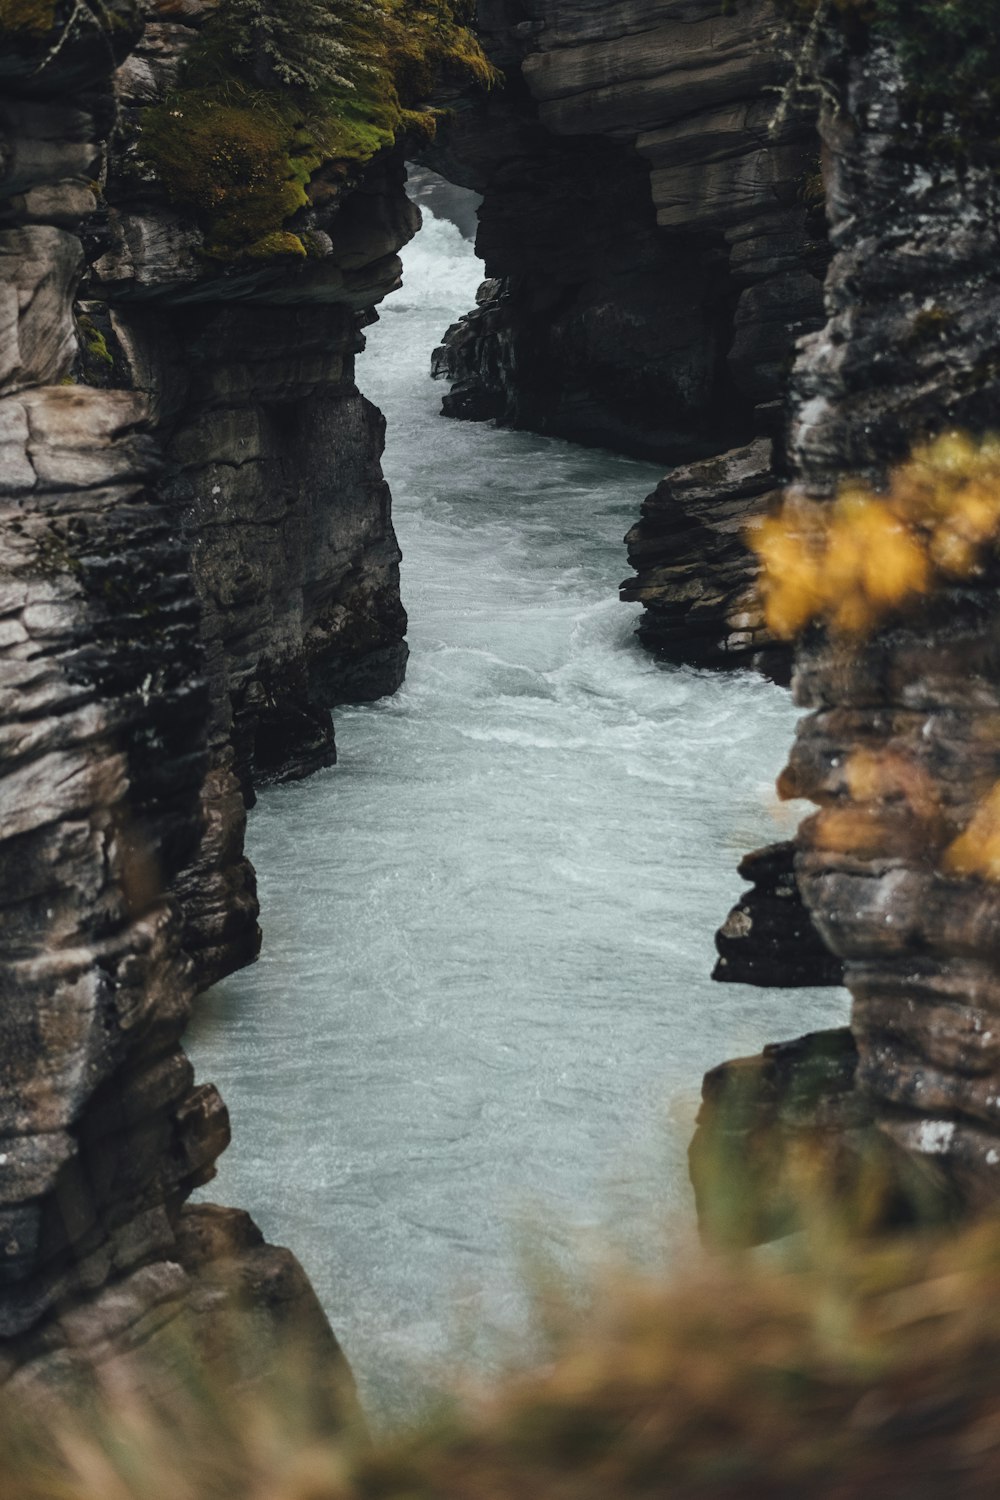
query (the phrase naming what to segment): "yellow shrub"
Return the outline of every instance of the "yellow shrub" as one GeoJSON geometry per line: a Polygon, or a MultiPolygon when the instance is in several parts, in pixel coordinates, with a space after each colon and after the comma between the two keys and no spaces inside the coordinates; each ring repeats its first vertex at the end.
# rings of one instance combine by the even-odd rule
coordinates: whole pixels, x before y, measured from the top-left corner
{"type": "Polygon", "coordinates": [[[780,513],[767,519],[749,539],[762,564],[761,589],[769,628],[780,636],[791,639],[812,623],[823,623],[839,636],[861,637],[938,586],[968,580],[980,573],[1000,531],[1000,439],[990,438],[978,443],[958,433],[949,433],[916,450],[909,461],[893,472],[886,492],[877,494],[854,481],[844,484],[833,502],[819,503],[791,491],[780,513]]]}

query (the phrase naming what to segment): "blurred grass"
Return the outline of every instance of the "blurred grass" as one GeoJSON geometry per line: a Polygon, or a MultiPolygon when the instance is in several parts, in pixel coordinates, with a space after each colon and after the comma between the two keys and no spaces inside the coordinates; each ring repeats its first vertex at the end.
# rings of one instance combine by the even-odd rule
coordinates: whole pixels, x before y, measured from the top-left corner
{"type": "Polygon", "coordinates": [[[548,1347],[534,1368],[512,1373],[490,1390],[456,1389],[454,1401],[415,1429],[370,1441],[362,1432],[325,1432],[313,1422],[294,1355],[262,1386],[231,1379],[220,1364],[156,1390],[138,1366],[115,1366],[87,1400],[47,1397],[43,1405],[5,1395],[0,1424],[0,1493],[4,1500],[472,1500],[600,1500],[621,1496],[986,1496],[1000,1486],[1000,1223],[983,1223],[958,1233],[939,1230],[861,1240],[818,1206],[796,1236],[762,1254],[698,1253],[670,1277],[616,1268],[595,1276],[585,1300],[550,1279],[536,1290],[537,1320],[548,1347]]]}

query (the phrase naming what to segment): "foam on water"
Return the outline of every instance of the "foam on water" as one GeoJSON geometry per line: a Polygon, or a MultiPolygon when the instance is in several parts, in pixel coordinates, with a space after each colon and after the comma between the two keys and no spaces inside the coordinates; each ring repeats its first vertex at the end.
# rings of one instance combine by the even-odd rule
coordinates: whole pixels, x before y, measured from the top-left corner
{"type": "Polygon", "coordinates": [[[713,934],[741,888],[734,867],[743,852],[789,832],[796,814],[777,805],[772,787],[795,725],[788,695],[753,676],[717,676],[658,666],[634,644],[635,608],[618,603],[616,586],[626,567],[621,538],[659,474],[652,466],[543,438],[440,418],[441,387],[427,377],[430,351],[449,322],[471,305],[481,269],[457,231],[432,217],[405,256],[405,287],[385,308],[358,369],[361,386],[388,414],[387,470],[401,544],[412,653],[406,685],[391,701],[338,711],[339,766],[302,783],[267,791],[251,818],[250,850],[260,876],[265,944],[261,962],[206,996],[189,1041],[199,1075],[217,1081],[233,1115],[234,1141],[208,1196],[249,1207],[270,1239],[292,1245],[309,1271],[376,1415],[404,1416],[415,1404],[421,1368],[453,1351],[459,1325],[480,1330],[475,1359],[489,1363],[494,1330],[521,1330],[526,1315],[517,1254],[526,1210],[534,1244],[561,1257],[581,1230],[649,1255],[661,1249],[663,1212],[681,1230],[692,1221],[685,1157],[703,1071],[718,1061],[844,1018],[840,992],[774,992],[711,984],[713,934]]]}

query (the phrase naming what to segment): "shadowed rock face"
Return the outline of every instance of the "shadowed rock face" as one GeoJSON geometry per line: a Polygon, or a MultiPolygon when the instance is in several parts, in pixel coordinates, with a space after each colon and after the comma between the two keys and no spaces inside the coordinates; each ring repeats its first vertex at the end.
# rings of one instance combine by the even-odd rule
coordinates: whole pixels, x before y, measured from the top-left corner
{"type": "MultiPolygon", "coordinates": [[[[1000,777],[1000,625],[993,578],[929,602],[918,620],[881,633],[850,655],[818,642],[798,653],[796,701],[813,712],[801,726],[785,785],[823,806],[845,802],[838,769],[858,747],[904,763],[925,778],[940,812],[940,827],[931,827],[914,806],[873,802],[856,806],[873,828],[863,850],[841,854],[827,848],[814,821],[800,829],[796,862],[803,894],[830,949],[843,958],[853,1001],[852,1028],[859,1051],[858,1087],[873,1103],[880,1131],[954,1181],[974,1207],[994,1203],[1000,1182],[1000,1111],[993,1022],[997,996],[997,888],[977,879],[949,880],[940,873],[939,851],[1000,777]]],[[[994,275],[1000,249],[1000,186],[991,168],[939,162],[925,133],[912,125],[897,62],[890,52],[875,47],[841,73],[846,113],[823,122],[832,164],[830,198],[835,256],[828,283],[829,323],[805,345],[795,374],[794,460],[803,485],[821,494],[836,474],[859,470],[877,476],[922,437],[953,425],[977,432],[995,429],[1000,346],[1000,295],[994,275]]]]}
{"type": "Polygon", "coordinates": [[[719,956],[712,978],[724,982],[756,984],[784,988],[838,986],[843,983],[843,963],[829,949],[804,903],[795,866],[795,845],[788,841],[748,854],[739,866],[739,875],[751,885],[716,936],[716,945],[719,956]]]}
{"type": "Polygon", "coordinates": [[[643,602],[647,611],[636,633],[644,644],[666,658],[708,666],[753,667],[787,683],[789,675],[789,650],[768,631],[756,586],[758,567],[745,541],[767,513],[779,489],[772,439],[762,438],[744,448],[671,471],[643,504],[640,520],[625,537],[629,560],[637,574],[621,585],[622,600],[643,602]]]}
{"type": "Polygon", "coordinates": [[[791,108],[776,122],[779,88],[790,74],[782,25],[770,0],[727,7],[718,0],[612,0],[527,0],[521,4],[483,3],[479,18],[487,47],[507,77],[506,87],[486,102],[465,102],[429,158],[448,174],[484,191],[477,245],[491,279],[478,308],[447,333],[433,368],[452,383],[442,409],[455,416],[495,420],[684,464],[739,448],[717,466],[668,476],[628,539],[637,577],[625,589],[648,609],[640,635],[650,648],[671,659],[720,666],[748,665],[765,650],[776,669],[788,651],[768,640],[745,597],[757,567],[739,539],[740,522],[758,515],[783,471],[782,403],[797,336],[820,325],[826,252],[818,146],[812,119],[791,108]],[[777,437],[779,451],[765,459],[755,452],[756,488],[746,483],[744,446],[777,437]]]}
{"type": "MultiPolygon", "coordinates": [[[[0,163],[0,681],[0,947],[4,976],[0,1029],[0,1379],[10,1391],[84,1376],[132,1350],[241,1352],[251,1326],[239,1309],[253,1300],[253,1368],[265,1370],[286,1334],[304,1340],[331,1416],[346,1409],[332,1382],[346,1367],[304,1274],[289,1253],[266,1245],[244,1214],[184,1204],[193,1188],[209,1180],[229,1134],[225,1108],[212,1085],[196,1085],[180,1043],[195,991],[195,968],[185,947],[193,935],[175,898],[204,848],[216,848],[215,867],[240,870],[240,841],[203,822],[203,804],[218,810],[219,761],[213,765],[209,727],[220,721],[216,668],[205,652],[187,533],[171,497],[156,493],[163,466],[145,391],[73,383],[78,355],[72,303],[85,263],[81,227],[110,119],[112,47],[134,42],[138,19],[129,9],[64,17],[57,6],[50,31],[5,37],[0,163]]],[[[220,924],[253,895],[237,877],[236,890],[215,889],[220,924]]]]}
{"type": "Polygon", "coordinates": [[[406,185],[408,196],[422,209],[427,208],[436,216],[454,224],[466,239],[474,242],[478,225],[478,210],[482,201],[481,196],[447,180],[428,168],[408,161],[406,185]]]}
{"type": "MultiPolygon", "coordinates": [[[[942,875],[941,854],[1000,777],[1000,628],[995,577],[992,572],[959,590],[944,590],[913,614],[850,649],[815,637],[797,650],[795,698],[807,710],[780,789],[852,821],[860,835],[833,848],[822,817],[805,822],[796,839],[795,870],[803,901],[830,951],[843,961],[853,1004],[851,1028],[858,1053],[856,1085],[880,1137],[974,1208],[995,1204],[1000,1183],[1000,984],[997,973],[1000,892],[986,880],[942,875]],[[894,770],[896,786],[865,798],[852,789],[845,769],[858,749],[894,770]]],[[[942,159],[909,108],[897,59],[888,49],[874,47],[858,56],[827,59],[845,108],[824,110],[834,257],[827,283],[828,324],[803,344],[793,380],[792,458],[799,481],[810,494],[823,498],[841,475],[860,472],[875,481],[919,439],[944,429],[995,430],[1000,349],[1000,300],[994,272],[1000,253],[1000,186],[991,168],[942,159]]]]}
{"type": "Polygon", "coordinates": [[[115,76],[118,128],[112,140],[100,209],[87,226],[88,267],[79,311],[104,337],[105,361],[82,355],[82,376],[93,383],[143,392],[166,463],[159,493],[190,552],[210,686],[210,768],[202,789],[204,840],[178,883],[187,918],[185,941],[202,988],[255,957],[259,941],[253,873],[242,855],[245,807],[261,782],[302,776],[336,759],[331,708],[338,702],[374,699],[398,688],[408,654],[389,495],[379,466],[385,429],[379,412],[356,390],[353,365],[372,306],[399,284],[398,250],[420,223],[404,192],[404,168],[394,152],[358,176],[326,174],[302,218],[314,253],[307,262],[245,262],[224,267],[205,254],[200,228],[172,206],[138,149],[145,110],[161,101],[198,31],[199,9],[166,19],[153,7],[142,40],[115,76]]]}

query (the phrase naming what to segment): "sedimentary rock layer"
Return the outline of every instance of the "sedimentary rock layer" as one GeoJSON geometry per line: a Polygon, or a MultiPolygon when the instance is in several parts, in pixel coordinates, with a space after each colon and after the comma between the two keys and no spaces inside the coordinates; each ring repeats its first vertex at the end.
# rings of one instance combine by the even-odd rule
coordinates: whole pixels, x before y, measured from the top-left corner
{"type": "Polygon", "coordinates": [[[699,665],[750,666],[788,682],[789,650],[768,631],[757,587],[757,561],[747,544],[747,535],[758,526],[776,497],[780,483],[775,473],[773,440],[762,438],[744,448],[671,471],[643,503],[641,518],[625,537],[629,560],[637,575],[621,584],[622,599],[644,603],[646,612],[636,632],[643,643],[662,656],[699,665]]]}
{"type": "Polygon", "coordinates": [[[591,5],[575,0],[533,0],[518,6],[481,4],[480,21],[488,50],[506,74],[506,86],[487,101],[463,101],[431,157],[443,171],[484,191],[477,245],[490,279],[475,310],[448,332],[433,367],[452,384],[443,409],[456,417],[487,418],[683,464],[739,448],[718,465],[718,493],[712,496],[713,468],[668,477],[628,539],[637,576],[625,594],[646,604],[642,640],[663,656],[713,665],[746,665],[765,648],[775,665],[788,654],[768,640],[746,594],[756,567],[740,540],[739,522],[758,513],[782,471],[782,402],[796,338],[822,321],[821,283],[826,257],[818,145],[810,113],[778,101],[791,70],[785,27],[769,0],[729,7],[717,0],[591,5]],[[747,488],[744,445],[771,437],[780,440],[774,460],[754,454],[759,484],[747,488]]]}
{"type": "MultiPolygon", "coordinates": [[[[843,961],[853,1004],[851,1027],[858,1053],[856,1084],[881,1134],[974,1206],[994,1205],[1000,1185],[1000,1058],[997,1054],[997,887],[985,878],[944,873],[943,852],[1000,777],[1000,623],[993,567],[960,589],[945,589],[861,642],[843,644],[815,635],[796,654],[795,699],[808,710],[780,785],[787,795],[810,797],[821,809],[797,835],[796,872],[803,899],[829,949],[843,961]],[[875,774],[853,778],[849,769],[858,755],[875,774]]],[[[941,129],[920,117],[899,59],[890,47],[870,43],[864,50],[826,58],[828,85],[841,100],[823,111],[834,256],[827,284],[828,324],[803,345],[794,376],[793,464],[805,491],[822,499],[842,476],[857,472],[875,482],[921,438],[955,426],[979,434],[995,428],[1000,346],[1000,299],[994,274],[1000,249],[1000,188],[993,166],[976,162],[974,139],[956,156],[959,128],[943,155],[941,129]]]]}
{"type": "Polygon", "coordinates": [[[245,809],[260,782],[304,775],[336,759],[331,706],[394,692],[406,668],[405,617],[399,598],[398,554],[380,462],[384,431],[381,416],[356,389],[353,365],[372,306],[399,283],[398,249],[414,232],[420,217],[406,197],[399,153],[388,152],[363,175],[347,169],[318,174],[298,227],[311,246],[308,260],[273,255],[226,262],[210,252],[197,216],[173,203],[144,146],[144,123],[172,87],[205,19],[198,6],[166,17],[153,7],[140,43],[115,74],[117,127],[99,177],[100,197],[86,224],[87,269],[78,312],[81,354],[75,373],[88,383],[142,392],[166,463],[159,493],[191,555],[210,687],[210,762],[202,790],[203,840],[177,884],[186,912],[185,943],[204,987],[254,957],[259,941],[253,873],[243,855],[245,809]]]}
{"type": "Polygon", "coordinates": [[[197,1085],[180,1045],[194,993],[194,971],[173,886],[203,838],[201,803],[209,759],[209,687],[188,550],[175,516],[154,490],[162,466],[143,393],[76,384],[73,299],[85,261],[80,231],[111,113],[110,70],[116,51],[134,42],[139,18],[123,4],[115,10],[62,12],[4,37],[4,96],[0,106],[0,446],[0,955],[3,965],[0,1056],[0,1380],[14,1387],[69,1379],[158,1339],[166,1349],[189,1323],[215,1352],[248,1336],[236,1311],[245,1292],[261,1293],[254,1326],[255,1358],[266,1366],[283,1334],[293,1328],[316,1353],[316,1373],[344,1368],[332,1334],[295,1259],[265,1244],[244,1215],[183,1205],[193,1188],[209,1180],[229,1134],[225,1108],[212,1085],[197,1085]]]}

